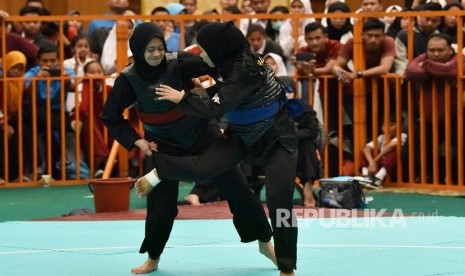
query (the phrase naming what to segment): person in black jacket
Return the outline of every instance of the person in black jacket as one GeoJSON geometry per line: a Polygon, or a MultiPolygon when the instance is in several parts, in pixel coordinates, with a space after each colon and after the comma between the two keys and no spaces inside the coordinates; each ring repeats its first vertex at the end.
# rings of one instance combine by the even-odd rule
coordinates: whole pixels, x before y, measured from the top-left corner
{"type": "MultiPolygon", "coordinates": [[[[208,69],[199,56],[184,52],[174,53],[167,53],[162,31],[154,23],[149,22],[138,25],[130,39],[130,47],[134,55],[134,63],[127,66],[116,80],[113,88],[103,108],[102,119],[112,136],[128,151],[137,146],[149,157],[154,149],[167,154],[182,156],[201,154],[208,146],[221,136],[221,132],[217,122],[208,118],[186,115],[180,112],[174,103],[157,100],[154,91],[162,82],[178,89],[186,89],[193,85],[191,79],[199,74],[206,74],[208,69]],[[130,106],[134,106],[144,127],[145,137],[142,139],[123,116],[123,110],[130,106]]],[[[271,229],[262,206],[248,188],[246,180],[238,168],[231,166],[210,178],[227,198],[233,217],[233,222],[243,242],[259,240],[260,252],[276,262],[271,241],[271,229]]],[[[145,229],[145,238],[140,249],[140,253],[147,252],[149,257],[145,263],[131,270],[134,274],[148,273],[158,268],[159,260],[170,234],[177,213],[178,181],[168,177],[147,194],[147,215],[145,229]]]]}
{"type": "MultiPolygon", "coordinates": [[[[289,115],[283,86],[277,81],[271,68],[264,63],[263,59],[246,48],[246,39],[240,30],[231,21],[224,23],[217,22],[206,24],[197,35],[197,41],[201,50],[200,55],[206,64],[220,71],[215,85],[206,91],[211,96],[218,94],[218,101],[203,99],[195,93],[173,89],[168,85],[162,85],[156,89],[159,100],[178,103],[178,107],[185,114],[194,114],[201,118],[220,118],[225,114],[229,122],[229,126],[221,137],[214,142],[203,154],[192,157],[180,157],[157,153],[152,154],[157,168],[136,181],[136,192],[141,196],[145,195],[163,179],[204,180],[231,168],[247,157],[253,157],[261,160],[265,167],[266,198],[272,224],[276,256],[281,275],[293,275],[296,267],[297,243],[297,229],[295,217],[292,211],[293,203],[294,180],[297,160],[297,140],[293,118],[289,115]]],[[[299,106],[292,111],[299,112],[299,106]]]]}

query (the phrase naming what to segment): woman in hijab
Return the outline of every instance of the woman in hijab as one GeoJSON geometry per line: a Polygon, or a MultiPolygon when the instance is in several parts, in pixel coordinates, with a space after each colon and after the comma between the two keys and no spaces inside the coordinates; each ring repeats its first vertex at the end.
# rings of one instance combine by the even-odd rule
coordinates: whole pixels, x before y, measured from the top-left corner
{"type": "MultiPolygon", "coordinates": [[[[7,80],[5,87],[2,82],[4,80],[0,78],[0,121],[1,135],[0,156],[3,158],[4,154],[4,147],[3,142],[4,132],[7,132],[9,152],[8,156],[9,172],[9,179],[17,178],[19,169],[17,155],[20,151],[19,144],[23,144],[22,148],[24,164],[22,175],[24,175],[20,181],[30,181],[29,177],[32,169],[32,165],[29,160],[32,160],[31,147],[31,143],[25,140],[31,137],[30,130],[23,122],[22,109],[22,105],[24,86],[24,80],[16,79],[7,80]],[[3,110],[4,105],[4,100],[6,100],[6,110],[3,110]],[[5,125],[3,120],[7,120],[5,125]]],[[[9,78],[19,78],[23,77],[26,70],[26,57],[21,51],[9,51],[5,57],[5,67],[4,74],[9,78]]],[[[4,167],[2,158],[0,165],[0,176],[4,177],[4,167]]]]}
{"type": "MultiPolygon", "coordinates": [[[[218,102],[207,99],[203,99],[196,94],[186,91],[179,92],[167,85],[162,85],[156,89],[159,99],[177,103],[180,109],[186,114],[192,114],[205,118],[220,118],[225,115],[228,119],[229,125],[221,138],[212,143],[211,147],[200,156],[178,157],[157,153],[152,156],[157,168],[136,181],[136,192],[143,196],[159,183],[160,179],[204,180],[211,176],[213,171],[216,175],[235,165],[248,156],[264,166],[267,203],[272,224],[276,256],[281,275],[294,275],[293,271],[296,267],[296,258],[297,228],[292,210],[294,184],[297,156],[297,141],[293,119],[288,113],[289,108],[284,107],[287,101],[284,88],[276,79],[272,70],[259,56],[251,52],[246,45],[246,39],[240,30],[231,21],[224,23],[211,23],[203,27],[196,37],[201,51],[200,55],[206,64],[219,70],[219,77],[215,85],[205,91],[211,96],[218,94],[218,102]]],[[[293,109],[295,117],[301,115],[301,109],[293,109]]]]}
{"type": "MultiPolygon", "coordinates": [[[[180,156],[201,154],[216,138],[220,137],[221,132],[216,121],[182,114],[173,102],[159,100],[153,91],[161,84],[167,84],[179,90],[188,89],[193,85],[191,78],[206,74],[209,68],[203,63],[199,56],[184,52],[174,53],[166,53],[166,46],[162,30],[152,22],[146,22],[137,26],[129,42],[134,58],[134,63],[124,68],[116,80],[112,91],[109,95],[102,112],[102,119],[112,136],[127,150],[137,147],[150,157],[156,146],[159,152],[180,156]],[[123,116],[123,111],[133,104],[144,127],[145,137],[142,139],[123,116]]],[[[233,216],[233,221],[243,243],[259,240],[260,252],[275,261],[271,241],[271,230],[263,209],[249,189],[245,178],[238,168],[231,167],[211,179],[227,199],[233,216]]],[[[164,180],[147,194],[147,216],[145,230],[145,238],[140,249],[140,253],[148,252],[148,258],[146,262],[130,271],[135,274],[145,274],[157,269],[161,254],[169,237],[177,213],[178,181],[164,180]]]]}
{"type": "MultiPolygon", "coordinates": [[[[340,41],[343,45],[349,39],[353,37],[353,32],[352,34],[353,26],[349,17],[345,17],[347,18],[342,17],[340,18],[327,18],[327,30],[328,38],[334,40],[340,41]]],[[[342,2],[334,2],[328,6],[328,13],[350,13],[351,11],[349,7],[346,3],[342,2]]]]}
{"type": "MultiPolygon", "coordinates": [[[[282,26],[279,31],[279,43],[282,49],[283,49],[283,53],[286,58],[290,57],[294,52],[294,46],[295,42],[294,33],[294,28],[298,28],[299,37],[297,38],[298,40],[299,48],[305,46],[304,34],[305,34],[304,30],[306,25],[316,20],[312,17],[298,20],[298,24],[297,27],[292,19],[288,19],[282,26]]],[[[311,6],[311,2],[308,0],[291,0],[290,3],[290,14],[313,14],[311,6]]]]}

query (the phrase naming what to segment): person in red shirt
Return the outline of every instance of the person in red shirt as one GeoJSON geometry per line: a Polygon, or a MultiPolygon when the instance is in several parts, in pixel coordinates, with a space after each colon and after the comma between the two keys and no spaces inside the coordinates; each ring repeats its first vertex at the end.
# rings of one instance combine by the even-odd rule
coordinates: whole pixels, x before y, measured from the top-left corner
{"type": "MultiPolygon", "coordinates": [[[[356,68],[352,71],[348,70],[346,66],[353,59],[354,47],[353,39],[349,39],[342,49],[332,69],[333,74],[337,76],[341,85],[351,87],[355,78],[364,78],[365,80],[367,110],[366,111],[367,137],[371,139],[372,113],[371,106],[372,86],[372,80],[378,80],[378,105],[372,108],[376,108],[381,115],[384,109],[383,79],[377,77],[390,72],[393,68],[394,60],[396,55],[395,44],[393,39],[385,34],[385,23],[376,18],[369,18],[363,23],[362,36],[362,41],[365,63],[364,68],[356,68]]],[[[345,109],[351,119],[353,114],[351,108],[352,104],[346,104],[345,109]]]]}
{"type": "MultiPolygon", "coordinates": [[[[410,63],[407,68],[405,73],[405,77],[412,82],[417,103],[417,113],[421,104],[424,108],[424,117],[420,116],[419,121],[424,119],[426,130],[426,156],[427,172],[433,172],[433,150],[431,146],[433,143],[433,116],[437,116],[438,138],[439,143],[445,141],[446,106],[451,114],[451,147],[457,149],[457,97],[458,57],[451,45],[452,45],[452,38],[446,34],[435,33],[428,37],[426,53],[421,54],[410,63]],[[446,102],[446,83],[450,83],[450,101],[446,102]],[[433,95],[433,89],[437,89],[437,99],[433,95]],[[421,100],[420,93],[423,93],[423,100],[421,100]],[[434,106],[438,113],[433,113],[434,107],[434,106]]],[[[420,171],[421,162],[426,162],[420,159],[420,146],[419,139],[420,135],[418,125],[416,124],[414,140],[417,139],[415,159],[416,172],[420,171]]],[[[453,179],[457,177],[457,158],[452,158],[452,165],[453,179]]],[[[440,181],[442,182],[445,172],[445,161],[440,163],[440,181]]],[[[433,182],[432,175],[428,173],[427,178],[427,182],[433,182]]],[[[422,180],[417,179],[418,182],[422,180]]]]}
{"type": "MultiPolygon", "coordinates": [[[[327,35],[327,29],[318,22],[312,22],[305,26],[305,39],[307,46],[301,48],[298,53],[314,53],[314,58],[308,61],[301,61],[297,60],[295,54],[291,59],[295,66],[296,66],[298,75],[304,78],[313,77],[317,78],[321,76],[331,74],[331,70],[335,63],[339,53],[343,45],[338,41],[329,39],[327,35]]],[[[321,102],[325,102],[325,97],[328,97],[328,107],[332,114],[325,122],[328,126],[329,131],[333,131],[338,129],[337,113],[338,107],[338,98],[337,94],[338,90],[338,84],[336,79],[329,79],[326,87],[323,79],[320,79],[318,89],[318,91],[323,98],[321,102]]],[[[302,88],[303,94],[309,89],[302,88]]]]}

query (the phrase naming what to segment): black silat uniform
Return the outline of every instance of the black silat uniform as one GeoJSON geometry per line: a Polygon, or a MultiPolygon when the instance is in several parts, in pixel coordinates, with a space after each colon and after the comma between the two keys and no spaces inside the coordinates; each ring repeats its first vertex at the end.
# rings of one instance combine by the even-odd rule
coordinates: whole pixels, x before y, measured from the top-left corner
{"type": "Polygon", "coordinates": [[[234,166],[247,157],[261,160],[265,168],[265,179],[267,203],[274,233],[275,248],[279,269],[284,272],[291,272],[296,266],[297,227],[293,224],[292,202],[297,158],[297,140],[293,119],[288,113],[284,91],[281,84],[277,82],[270,67],[264,64],[261,58],[247,50],[239,42],[245,39],[240,31],[230,23],[211,23],[202,28],[197,37],[198,42],[215,65],[219,64],[221,81],[207,91],[211,95],[218,93],[219,102],[206,101],[196,94],[187,92],[178,105],[185,114],[194,114],[202,118],[219,118],[226,114],[230,125],[223,135],[201,155],[190,157],[179,157],[156,153],[152,156],[160,179],[204,180],[211,178],[215,174],[221,173],[234,166]],[[288,219],[281,220],[283,212],[288,214],[288,219]],[[223,47],[217,43],[227,43],[229,47],[223,47]],[[234,46],[238,49],[234,53],[234,46]]]}
{"type": "MultiPolygon", "coordinates": [[[[159,38],[164,42],[163,35],[160,29],[152,23],[142,23],[135,30],[130,42],[131,47],[135,60],[135,64],[127,66],[116,80],[114,87],[105,104],[102,115],[102,119],[112,136],[124,147],[129,150],[135,147],[134,142],[141,138],[122,115],[125,108],[134,105],[144,126],[146,140],[157,142],[159,152],[180,156],[195,155],[200,154],[214,141],[221,135],[218,123],[214,120],[200,118],[183,114],[171,102],[154,100],[155,95],[154,88],[160,84],[167,84],[179,89],[187,89],[191,83],[191,78],[203,72],[206,67],[198,56],[183,52],[177,53],[166,53],[162,63],[157,67],[149,66],[146,62],[143,67],[138,64],[145,62],[144,51],[147,44],[154,38],[159,38]]],[[[264,242],[271,240],[271,230],[262,206],[254,197],[252,193],[248,188],[246,180],[237,167],[233,167],[212,179],[228,201],[230,209],[233,214],[233,222],[240,236],[242,242],[250,242],[258,239],[264,242]]],[[[162,253],[171,232],[174,220],[177,215],[178,180],[164,180],[147,195],[147,214],[145,230],[145,238],[140,249],[140,253],[147,252],[152,259],[157,259],[162,253]]]]}

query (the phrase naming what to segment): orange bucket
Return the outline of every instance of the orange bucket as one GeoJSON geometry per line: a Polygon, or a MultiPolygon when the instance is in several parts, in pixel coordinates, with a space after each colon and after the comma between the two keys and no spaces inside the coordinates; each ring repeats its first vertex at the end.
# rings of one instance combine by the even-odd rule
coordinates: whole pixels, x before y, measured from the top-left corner
{"type": "Polygon", "coordinates": [[[129,211],[130,199],[130,191],[135,179],[129,178],[109,178],[107,179],[95,179],[91,180],[89,184],[89,189],[94,193],[94,199],[95,209],[97,213],[110,212],[129,211]]]}

